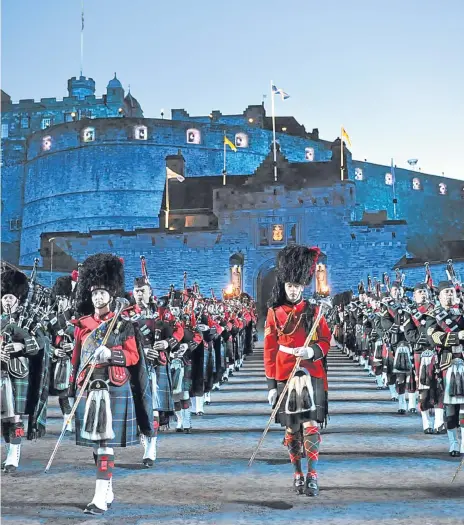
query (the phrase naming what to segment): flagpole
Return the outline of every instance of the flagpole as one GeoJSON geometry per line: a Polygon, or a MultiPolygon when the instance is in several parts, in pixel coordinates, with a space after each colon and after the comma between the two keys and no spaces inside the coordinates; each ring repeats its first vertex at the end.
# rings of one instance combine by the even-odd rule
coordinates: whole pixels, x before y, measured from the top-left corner
{"type": "Polygon", "coordinates": [[[169,204],[169,179],[168,174],[166,169],[166,205],[165,224],[165,229],[168,229],[169,223],[169,213],[170,209],[169,204]]]}
{"type": "Polygon", "coordinates": [[[82,78],[83,72],[83,63],[84,43],[84,0],[82,0],[81,3],[81,50],[81,54],[80,75],[82,78]]]}
{"type": "Polygon", "coordinates": [[[398,219],[397,218],[396,188],[396,175],[394,169],[393,158],[391,158],[391,171],[392,179],[393,199],[393,210],[394,220],[398,219]]]}
{"type": "Polygon", "coordinates": [[[271,98],[272,116],[273,138],[273,149],[274,171],[274,179],[276,183],[277,181],[277,167],[276,146],[276,140],[275,117],[275,106],[274,93],[272,88],[273,86],[273,82],[271,79],[271,98]]]}
{"type": "Polygon", "coordinates": [[[340,171],[341,181],[345,180],[344,179],[344,157],[343,138],[343,125],[341,128],[341,133],[340,137],[341,141],[341,156],[340,171]]]}
{"type": "Polygon", "coordinates": [[[223,166],[223,184],[225,187],[226,183],[226,140],[225,142],[226,135],[224,131],[223,144],[223,146],[224,150],[223,157],[224,161],[223,166]]]}

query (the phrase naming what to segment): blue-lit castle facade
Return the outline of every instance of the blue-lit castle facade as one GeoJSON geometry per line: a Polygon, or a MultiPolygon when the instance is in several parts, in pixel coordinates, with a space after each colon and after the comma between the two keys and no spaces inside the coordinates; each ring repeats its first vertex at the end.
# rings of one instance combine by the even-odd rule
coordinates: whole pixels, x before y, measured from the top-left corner
{"type": "Polygon", "coordinates": [[[141,106],[131,93],[126,93],[115,74],[101,99],[95,96],[95,82],[90,78],[73,78],[68,81],[68,98],[13,101],[2,91],[2,258],[23,268],[31,265],[35,257],[40,258],[41,274],[69,271],[91,254],[100,251],[117,253],[125,259],[128,288],[140,269],[140,255],[146,256],[158,293],[172,282],[180,286],[184,271],[202,287],[219,293],[231,280],[231,268],[239,267],[242,289],[264,300],[270,286],[276,251],[290,241],[321,247],[329,286],[334,292],[353,287],[369,273],[374,277],[399,265],[412,281],[423,277],[423,262],[438,263],[452,257],[459,268],[464,256],[464,182],[396,167],[394,186],[390,167],[353,159],[349,150],[344,148],[344,181],[340,176],[340,140],[321,140],[317,128],[309,132],[292,117],[277,117],[277,182],[274,178],[271,119],[263,105],[251,105],[238,115],[224,115],[218,111],[195,118],[182,109],[171,111],[171,118],[145,118],[141,106]],[[166,228],[166,166],[171,161],[185,174],[185,182],[169,181],[170,213],[166,228]],[[226,178],[223,186],[224,134],[237,146],[237,152],[227,151],[226,178]]]}

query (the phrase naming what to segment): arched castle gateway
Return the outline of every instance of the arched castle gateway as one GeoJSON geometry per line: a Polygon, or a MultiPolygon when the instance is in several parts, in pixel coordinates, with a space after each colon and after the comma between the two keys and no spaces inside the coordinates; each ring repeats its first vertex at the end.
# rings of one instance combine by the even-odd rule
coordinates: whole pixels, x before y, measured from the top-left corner
{"type": "Polygon", "coordinates": [[[294,242],[319,246],[327,257],[327,283],[334,293],[354,285],[368,274],[379,277],[382,271],[399,265],[412,274],[408,281],[423,279],[423,263],[454,259],[458,270],[460,257],[464,261],[464,182],[397,168],[395,172],[397,213],[394,217],[391,167],[353,160],[348,149],[344,149],[345,181],[340,181],[340,140],[322,141],[316,128],[309,132],[292,117],[277,117],[278,160],[278,180],[274,182],[271,120],[262,105],[250,106],[240,115],[223,115],[218,111],[195,118],[183,110],[172,110],[170,118],[144,118],[141,106],[132,94],[126,93],[117,77],[111,79],[102,98],[96,98],[94,80],[83,77],[68,81],[69,96],[60,101],[54,98],[14,102],[2,91],[2,257],[14,264],[27,267],[39,255],[43,272],[49,271],[53,252],[53,269],[62,273],[72,269],[90,254],[100,251],[118,253],[125,261],[128,284],[140,271],[139,255],[145,255],[155,283],[181,285],[184,270],[190,281],[197,280],[202,290],[214,289],[216,293],[237,282],[247,292],[265,299],[267,283],[272,281],[272,262],[281,246],[294,242]],[[166,165],[185,174],[185,182],[170,181],[170,221],[166,229],[166,165]],[[227,154],[227,179],[223,186],[223,134],[236,144],[238,150],[227,154]]]}

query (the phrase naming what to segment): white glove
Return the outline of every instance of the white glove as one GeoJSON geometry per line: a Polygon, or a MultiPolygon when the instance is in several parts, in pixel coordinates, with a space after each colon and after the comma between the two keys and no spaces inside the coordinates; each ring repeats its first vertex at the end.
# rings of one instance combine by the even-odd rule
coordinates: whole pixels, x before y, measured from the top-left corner
{"type": "Polygon", "coordinates": [[[55,347],[54,352],[55,357],[62,358],[64,358],[66,356],[66,352],[61,348],[56,348],[55,347]]]}
{"type": "Polygon", "coordinates": [[[97,363],[101,363],[108,362],[111,356],[111,350],[105,346],[101,346],[96,349],[94,356],[97,363]]]}
{"type": "Polygon", "coordinates": [[[169,346],[168,342],[166,340],[163,340],[155,342],[153,348],[158,352],[166,350],[169,346]]]}
{"type": "Polygon", "coordinates": [[[314,356],[314,350],[310,347],[299,347],[294,349],[294,354],[296,357],[300,357],[305,360],[309,360],[313,358],[314,356]]]}
{"type": "Polygon", "coordinates": [[[271,389],[268,393],[268,401],[271,407],[274,406],[277,400],[277,389],[271,389]]]}

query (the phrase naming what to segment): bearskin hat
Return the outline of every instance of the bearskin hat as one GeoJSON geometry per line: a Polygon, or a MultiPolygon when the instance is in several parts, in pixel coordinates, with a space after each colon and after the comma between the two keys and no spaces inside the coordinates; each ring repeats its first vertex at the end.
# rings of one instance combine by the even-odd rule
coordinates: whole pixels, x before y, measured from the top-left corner
{"type": "Polygon", "coordinates": [[[275,307],[284,303],[286,299],[285,288],[285,283],[293,283],[302,285],[306,285],[310,283],[312,279],[320,253],[319,248],[315,247],[310,248],[300,245],[290,245],[280,250],[277,256],[276,273],[276,281],[274,285],[268,305],[270,307],[275,307]]]}
{"type": "Polygon", "coordinates": [[[27,296],[29,288],[28,279],[26,275],[18,270],[8,268],[1,272],[1,295],[3,296],[9,294],[16,296],[21,303],[27,296]]]}
{"type": "Polygon", "coordinates": [[[136,277],[134,280],[134,288],[140,288],[147,285],[151,287],[146,277],[144,276],[140,276],[142,277],[136,277]]]}
{"type": "Polygon", "coordinates": [[[124,268],[120,258],[111,254],[106,254],[101,253],[90,256],[86,259],[80,268],[77,295],[77,308],[80,315],[89,315],[94,311],[91,299],[91,291],[92,287],[100,287],[108,291],[111,297],[115,298],[124,296],[124,268]]]}
{"type": "Polygon", "coordinates": [[[309,248],[305,246],[297,245],[289,245],[279,251],[277,258],[277,265],[276,269],[277,275],[277,279],[284,283],[293,283],[303,285],[308,285],[313,276],[320,253],[319,248],[309,248]]]}
{"type": "Polygon", "coordinates": [[[72,280],[73,282],[72,276],[64,276],[60,277],[56,280],[52,289],[52,296],[54,297],[58,296],[62,296],[71,297],[73,289],[72,288],[72,280]]]}
{"type": "Polygon", "coordinates": [[[440,281],[437,286],[437,292],[439,293],[444,290],[447,289],[453,288],[454,289],[455,287],[452,281],[448,280],[444,281],[440,281]]]}

